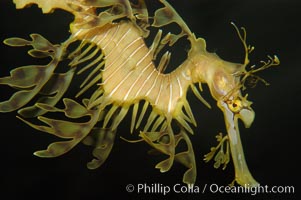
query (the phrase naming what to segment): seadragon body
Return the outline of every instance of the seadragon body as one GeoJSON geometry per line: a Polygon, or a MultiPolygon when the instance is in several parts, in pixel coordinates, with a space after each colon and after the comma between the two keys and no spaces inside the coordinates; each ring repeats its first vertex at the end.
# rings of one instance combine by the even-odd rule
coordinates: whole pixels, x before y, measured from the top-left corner
{"type": "Polygon", "coordinates": [[[70,27],[71,34],[70,38],[60,45],[53,45],[40,35],[36,34],[31,35],[32,41],[25,40],[20,38],[10,38],[4,41],[7,45],[14,46],[32,45],[34,49],[28,52],[32,57],[52,57],[51,62],[45,66],[34,65],[17,68],[11,72],[11,76],[0,78],[0,84],[5,84],[20,90],[8,100],[0,103],[0,112],[9,112],[18,109],[20,119],[34,128],[57,136],[66,140],[50,144],[46,150],[36,151],[35,155],[42,157],[55,157],[64,154],[80,142],[94,147],[93,154],[95,159],[88,163],[88,168],[94,169],[100,166],[107,158],[112,148],[118,126],[128,113],[132,113],[131,132],[141,127],[139,137],[157,151],[167,155],[167,159],[155,165],[162,172],[168,171],[172,166],[174,161],[179,162],[188,168],[183,177],[183,182],[190,184],[194,183],[196,179],[196,166],[193,149],[188,133],[193,133],[191,125],[197,125],[186,97],[187,91],[191,90],[206,106],[211,107],[202,97],[199,91],[202,83],[207,84],[213,97],[217,102],[218,107],[223,111],[228,135],[224,137],[218,136],[219,145],[204,157],[207,162],[215,156],[215,167],[226,166],[230,159],[230,151],[235,167],[235,181],[240,184],[257,185],[246,164],[241,143],[237,123],[240,118],[248,128],[252,123],[255,115],[246,96],[242,96],[241,91],[244,87],[244,83],[248,77],[255,77],[254,73],[261,70],[279,63],[277,57],[272,58],[261,67],[247,71],[245,67],[249,64],[248,55],[253,49],[246,44],[246,37],[244,28],[242,33],[235,27],[244,46],[246,53],[245,62],[240,64],[224,61],[215,54],[207,52],[204,39],[195,37],[181,18],[168,2],[160,0],[163,7],[156,11],[150,24],[147,7],[144,0],[139,0],[136,4],[127,0],[54,0],[50,1],[42,0],[13,0],[18,8],[23,8],[28,5],[36,4],[46,13],[51,12],[56,9],[62,9],[74,14],[75,18],[70,27]],[[172,46],[180,37],[187,37],[191,47],[185,61],[173,71],[165,74],[164,70],[168,64],[171,55],[168,51],[161,57],[159,65],[154,65],[159,53],[165,45],[172,46]],[[75,75],[80,75],[90,70],[89,74],[80,86],[80,90],[76,96],[78,100],[87,90],[93,90],[92,95],[88,98],[83,98],[82,103],[68,98],[63,99],[64,109],[55,106],[63,97],[75,75]],[[46,116],[50,112],[63,112],[67,118],[78,119],[87,116],[91,119],[86,122],[78,122],[53,119],[46,116]],[[164,35],[160,28],[175,22],[181,29],[181,33],[176,35],[171,33],[164,35]],[[148,47],[145,42],[145,38],[149,37],[149,30],[151,26],[159,29],[156,34],[152,44],[148,47]],[[64,73],[55,72],[62,60],[69,60],[70,69],[64,73]],[[187,151],[176,153],[177,146],[182,139],[187,145],[187,151]],[[25,107],[36,95],[41,96],[34,105],[25,107]],[[27,119],[36,118],[47,125],[37,125],[27,119]],[[69,47],[77,41],[81,41],[78,47],[70,52],[69,47]],[[173,131],[175,125],[181,128],[178,134],[173,131]],[[147,116],[146,111],[151,106],[151,113],[147,116]],[[227,146],[225,153],[223,145],[226,140],[227,146]],[[103,9],[98,14],[98,8],[103,9]],[[146,121],[143,127],[141,121],[146,121]],[[139,108],[143,102],[143,107],[139,108]],[[143,120],[146,115],[147,120],[143,120]]]}

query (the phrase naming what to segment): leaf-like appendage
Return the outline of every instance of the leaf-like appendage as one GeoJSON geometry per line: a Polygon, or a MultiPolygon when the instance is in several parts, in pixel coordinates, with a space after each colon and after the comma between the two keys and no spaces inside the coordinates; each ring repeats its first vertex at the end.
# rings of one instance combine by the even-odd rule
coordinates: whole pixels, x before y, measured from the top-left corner
{"type": "Polygon", "coordinates": [[[62,155],[70,150],[81,141],[90,133],[97,122],[101,111],[99,110],[89,110],[82,106],[76,102],[70,99],[64,99],[65,108],[63,109],[56,108],[47,104],[43,104],[41,103],[37,104],[37,107],[48,112],[63,112],[67,117],[74,118],[78,118],[86,116],[90,116],[90,120],[86,122],[75,122],[60,120],[53,119],[44,117],[38,117],[39,120],[48,126],[40,125],[36,125],[32,123],[21,118],[20,119],[31,127],[44,132],[47,132],[61,138],[66,139],[72,139],[70,140],[57,142],[50,144],[46,150],[38,151],[34,154],[41,157],[56,157],[62,155]]]}
{"type": "Polygon", "coordinates": [[[170,45],[173,45],[177,40],[186,35],[190,38],[194,35],[192,33],[186,24],[183,20],[170,4],[166,1],[164,0],[160,0],[161,3],[164,4],[165,7],[159,9],[155,12],[154,21],[152,25],[152,26],[156,27],[160,27],[165,26],[172,23],[177,23],[181,29],[182,30],[181,33],[177,34],[171,34],[170,37],[170,45]]]}
{"type": "Polygon", "coordinates": [[[216,139],[218,143],[219,144],[215,147],[211,147],[210,152],[204,155],[204,161],[207,162],[209,162],[214,156],[214,162],[215,160],[214,167],[215,168],[219,168],[222,163],[223,165],[223,170],[225,169],[230,160],[229,145],[228,141],[228,136],[223,136],[222,133],[218,133],[220,134],[216,135],[216,139]],[[224,152],[224,144],[226,141],[226,152],[224,152]]]}
{"type": "Polygon", "coordinates": [[[94,146],[93,155],[94,157],[95,155],[95,159],[86,164],[89,169],[95,169],[101,166],[105,161],[108,157],[111,151],[113,146],[116,133],[116,129],[112,131],[110,128],[94,128],[91,132],[83,141],[83,143],[90,146],[94,146]]]}
{"type": "Polygon", "coordinates": [[[31,44],[35,50],[41,51],[45,52],[54,51],[56,50],[55,46],[48,41],[47,39],[42,36],[38,34],[32,34],[29,36],[33,39],[32,40],[31,44]]]}
{"type": "Polygon", "coordinates": [[[19,47],[29,45],[31,44],[31,42],[21,38],[13,37],[15,38],[9,38],[4,40],[4,44],[9,45],[7,46],[19,47]]]}
{"type": "Polygon", "coordinates": [[[45,58],[49,56],[49,53],[47,52],[36,50],[32,49],[34,50],[29,50],[28,53],[30,56],[37,58],[45,58]]]}
{"type": "Polygon", "coordinates": [[[36,4],[42,9],[43,13],[49,13],[53,11],[54,9],[58,8],[63,9],[68,11],[72,11],[68,5],[66,0],[50,0],[52,1],[46,0],[14,0],[14,2],[16,5],[17,9],[21,9],[32,4],[36,4]]]}
{"type": "Polygon", "coordinates": [[[183,177],[183,182],[189,184],[195,183],[197,173],[196,170],[195,161],[193,151],[189,150],[188,151],[179,153],[175,155],[175,160],[180,163],[187,167],[188,168],[184,174],[183,177]]]}
{"type": "Polygon", "coordinates": [[[211,147],[210,152],[204,155],[204,160],[205,162],[209,162],[214,156],[216,152],[217,149],[215,147],[211,147]]]}
{"type": "MultiPolygon", "coordinates": [[[[33,66],[26,66],[18,68],[12,71],[10,77],[6,77],[0,78],[0,84],[7,85],[17,88],[21,90],[12,95],[9,100],[0,102],[0,112],[10,112],[18,109],[22,107],[28,103],[31,99],[37,95],[47,81],[51,75],[51,71],[49,74],[47,67],[42,66],[37,66],[31,65],[33,66]]],[[[50,65],[49,67],[52,72],[56,65],[50,65]]]]}
{"type": "Polygon", "coordinates": [[[141,132],[139,136],[143,138],[145,142],[146,142],[151,146],[161,152],[167,155],[169,155],[169,158],[161,162],[156,165],[156,168],[160,169],[161,172],[165,172],[169,170],[173,164],[175,152],[175,145],[174,136],[173,134],[171,129],[168,129],[172,132],[141,132]],[[167,142],[160,140],[165,137],[166,135],[169,139],[169,141],[167,142]]]}
{"type": "MultiPolygon", "coordinates": [[[[0,112],[10,112],[19,109],[24,106],[39,93],[41,92],[47,83],[53,83],[53,78],[50,77],[55,77],[54,72],[63,53],[63,52],[58,50],[61,46],[56,45],[52,45],[50,42],[40,35],[36,34],[31,34],[32,41],[28,41],[20,38],[10,38],[5,40],[5,44],[12,46],[18,46],[31,45],[34,49],[29,51],[29,54],[35,57],[44,57],[48,56],[52,58],[49,64],[44,66],[36,65],[23,66],[15,69],[11,71],[11,75],[7,77],[0,78],[0,84],[9,86],[20,90],[11,96],[10,99],[2,102],[0,102],[0,112]]],[[[60,82],[68,86],[68,80],[61,77],[60,82]]],[[[26,113],[23,110],[24,116],[34,116],[34,115],[26,113]]],[[[50,101],[46,97],[47,101],[46,99],[40,100],[41,102],[50,101]]],[[[57,98],[56,101],[51,100],[52,104],[57,102],[57,98]]],[[[59,88],[59,90],[64,92],[63,88],[59,88]]],[[[57,89],[54,86],[53,90],[57,89]]],[[[43,92],[47,91],[45,88],[43,92]]]]}
{"type": "Polygon", "coordinates": [[[174,160],[180,163],[188,168],[183,177],[183,182],[189,184],[195,183],[197,171],[196,173],[196,166],[195,161],[194,154],[191,142],[183,127],[179,134],[175,135],[171,132],[141,132],[140,137],[151,146],[153,147],[156,153],[160,152],[169,156],[170,157],[162,161],[155,166],[156,168],[160,169],[160,172],[166,172],[170,169],[173,164],[174,160]],[[181,140],[185,141],[187,145],[187,151],[182,152],[175,154],[175,151],[178,145],[181,140]]]}
{"type": "Polygon", "coordinates": [[[42,110],[37,104],[41,103],[49,106],[53,106],[62,98],[66,91],[68,89],[74,74],[74,69],[71,69],[66,73],[57,74],[53,74],[49,81],[48,81],[40,91],[39,93],[45,96],[43,96],[37,100],[36,105],[35,105],[26,107],[19,110],[18,113],[23,117],[27,118],[40,116],[47,112],[46,110],[42,110]]]}

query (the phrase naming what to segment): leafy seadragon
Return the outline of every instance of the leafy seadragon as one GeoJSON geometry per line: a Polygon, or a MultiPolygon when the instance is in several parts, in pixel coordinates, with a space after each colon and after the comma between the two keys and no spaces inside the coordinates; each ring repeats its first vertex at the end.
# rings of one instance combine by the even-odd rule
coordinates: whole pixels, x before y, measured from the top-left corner
{"type": "Polygon", "coordinates": [[[224,169],[229,162],[231,153],[235,169],[235,181],[239,184],[253,186],[258,184],[250,173],[245,160],[238,128],[238,119],[242,120],[247,128],[251,126],[255,115],[247,96],[242,96],[241,90],[245,89],[245,81],[251,77],[256,81],[264,80],[253,74],[259,71],[280,64],[276,56],[272,57],[259,68],[249,67],[248,55],[254,48],[246,44],[246,32],[244,28],[239,29],[233,24],[245,48],[245,59],[243,64],[232,63],[223,60],[213,53],[207,52],[205,40],[194,35],[182,19],[166,0],[159,0],[162,6],[150,17],[144,0],[133,1],[125,0],[13,0],[18,10],[32,4],[36,4],[46,13],[50,13],[57,9],[62,9],[75,15],[70,27],[71,35],[64,43],[54,45],[39,34],[30,34],[31,40],[16,38],[7,39],[3,42],[11,47],[30,46],[34,48],[28,52],[32,57],[41,58],[50,57],[51,61],[46,65],[37,65],[23,66],[12,70],[10,76],[0,78],[0,84],[7,85],[18,90],[6,101],[0,102],[0,112],[18,111],[18,118],[35,129],[52,134],[65,140],[50,144],[47,149],[34,152],[37,157],[57,157],[69,151],[80,142],[94,147],[93,153],[94,159],[87,164],[88,168],[95,169],[102,165],[112,149],[118,126],[128,112],[132,111],[131,132],[145,124],[139,134],[140,140],[149,144],[155,150],[169,157],[155,166],[162,172],[169,171],[175,160],[188,168],[183,177],[183,182],[189,184],[195,183],[197,174],[193,148],[188,133],[193,133],[192,125],[196,126],[196,122],[186,97],[187,91],[191,90],[201,102],[210,108],[210,106],[200,94],[202,82],[207,84],[213,97],[224,114],[227,136],[217,135],[218,144],[203,158],[208,161],[214,158],[216,169],[222,164],[224,169]],[[186,60],[172,72],[164,73],[171,56],[171,52],[161,53],[162,49],[167,45],[171,46],[185,36],[191,45],[186,60]],[[63,98],[72,81],[73,77],[85,74],[89,73],[81,84],[75,100],[68,98],[63,98]],[[179,34],[164,34],[160,28],[175,22],[182,29],[179,34]],[[146,46],[145,39],[149,37],[150,27],[157,28],[152,45],[146,46]],[[51,112],[63,113],[68,120],[62,120],[46,117],[51,112]],[[184,152],[175,153],[180,141],[185,141],[187,148],[184,152]],[[67,60],[69,67],[65,73],[61,72],[59,64],[67,60]],[[81,98],[81,95],[92,90],[90,98],[81,98]],[[62,100],[65,108],[58,108],[57,104],[62,100]],[[151,108],[151,112],[145,121],[147,108],[151,108]],[[38,119],[41,123],[32,122],[31,119],[38,119]],[[178,133],[174,132],[174,126],[178,126],[178,133]],[[33,99],[38,99],[30,106],[33,99]],[[157,59],[159,64],[154,64],[157,59]],[[156,58],[162,54],[161,58],[156,58]]]}

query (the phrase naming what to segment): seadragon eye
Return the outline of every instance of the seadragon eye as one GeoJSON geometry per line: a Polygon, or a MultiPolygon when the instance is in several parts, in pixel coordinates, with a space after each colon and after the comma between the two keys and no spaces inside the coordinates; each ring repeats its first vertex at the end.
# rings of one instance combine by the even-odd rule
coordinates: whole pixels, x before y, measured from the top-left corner
{"type": "Polygon", "coordinates": [[[227,102],[229,108],[232,112],[236,113],[238,112],[243,108],[242,101],[238,99],[234,99],[236,100],[231,100],[227,102]]]}

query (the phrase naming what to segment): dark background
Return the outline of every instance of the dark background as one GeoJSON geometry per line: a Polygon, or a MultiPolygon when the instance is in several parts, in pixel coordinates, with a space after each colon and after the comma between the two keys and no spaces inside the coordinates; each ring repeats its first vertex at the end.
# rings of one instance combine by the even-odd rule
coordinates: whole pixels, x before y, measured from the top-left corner
{"type": "MultiPolygon", "coordinates": [[[[189,194],[181,195],[171,194],[167,196],[127,193],[125,189],[127,184],[145,183],[150,184],[157,183],[172,186],[176,183],[181,183],[184,168],[177,163],[168,173],[162,174],[153,167],[160,160],[147,154],[148,147],[145,143],[129,144],[117,138],[110,156],[104,165],[100,168],[92,171],[87,169],[85,165],[91,158],[91,150],[85,146],[79,145],[65,155],[55,159],[43,159],[33,156],[32,152],[45,148],[48,144],[56,139],[46,134],[34,130],[15,118],[16,113],[10,113],[0,114],[1,132],[0,146],[1,158],[0,191],[3,196],[8,195],[7,199],[37,198],[42,199],[50,198],[59,199],[94,199],[115,198],[119,196],[124,199],[165,199],[171,197],[175,199],[206,199],[210,198],[229,199],[242,197],[246,199],[296,199],[299,192],[300,136],[301,69],[300,64],[300,16],[301,2],[297,0],[257,0],[253,1],[217,0],[204,0],[182,1],[170,0],[171,3],[187,23],[191,30],[199,37],[204,37],[207,42],[208,50],[216,53],[226,60],[234,62],[242,62],[244,54],[241,44],[230,22],[234,21],[237,25],[246,27],[248,36],[248,42],[255,46],[255,51],[251,56],[251,62],[256,63],[261,60],[265,60],[267,55],[278,54],[282,64],[259,74],[272,84],[267,87],[260,83],[256,88],[248,90],[250,100],[254,102],[253,107],[256,112],[256,118],[251,128],[247,129],[241,126],[240,130],[246,158],[249,168],[253,175],[262,185],[275,186],[295,186],[295,194],[259,194],[255,196],[247,195],[212,194],[208,191],[204,194],[189,194]]],[[[214,183],[225,186],[233,180],[233,167],[231,163],[225,171],[213,169],[212,162],[206,164],[202,160],[204,154],[208,152],[211,146],[216,146],[215,135],[221,131],[225,133],[222,113],[217,109],[206,88],[204,95],[214,108],[209,110],[199,102],[191,93],[187,95],[198,123],[195,133],[191,138],[194,146],[198,170],[197,185],[201,188],[205,185],[214,183]]],[[[62,11],[58,11],[51,15],[42,15],[41,11],[36,6],[22,10],[15,10],[13,2],[6,0],[0,2],[1,41],[9,37],[15,36],[27,38],[30,33],[39,33],[54,43],[60,43],[68,38],[68,25],[72,20],[72,16],[62,11]]],[[[25,49],[8,47],[1,43],[0,77],[8,75],[10,70],[18,66],[39,63],[26,55],[25,49]]],[[[129,137],[129,121],[125,120],[121,125],[118,132],[125,137],[129,137]]],[[[2,100],[13,92],[8,87],[0,86],[0,96],[2,100]]],[[[174,48],[184,56],[186,47],[174,48]]],[[[174,57],[181,57],[174,51],[174,57]]]]}

